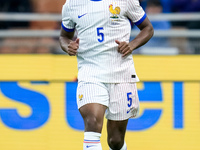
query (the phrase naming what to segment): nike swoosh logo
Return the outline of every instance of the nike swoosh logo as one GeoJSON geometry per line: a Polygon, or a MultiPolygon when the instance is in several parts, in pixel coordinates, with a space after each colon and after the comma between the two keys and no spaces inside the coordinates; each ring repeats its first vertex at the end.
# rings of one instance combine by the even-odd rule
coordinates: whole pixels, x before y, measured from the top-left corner
{"type": "Polygon", "coordinates": [[[134,108],[130,108],[127,112],[127,115],[132,109],[134,108]]]}
{"type": "Polygon", "coordinates": [[[88,148],[96,146],[97,145],[87,145],[86,148],[88,148]]]}
{"type": "Polygon", "coordinates": [[[78,18],[80,18],[86,15],[88,13],[86,13],[82,15],[78,15],[78,18]]]}

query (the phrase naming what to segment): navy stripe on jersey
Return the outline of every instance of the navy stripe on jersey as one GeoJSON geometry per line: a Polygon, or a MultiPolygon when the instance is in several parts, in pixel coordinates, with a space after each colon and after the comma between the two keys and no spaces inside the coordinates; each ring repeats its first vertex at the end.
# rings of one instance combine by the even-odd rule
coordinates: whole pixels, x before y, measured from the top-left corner
{"type": "Polygon", "coordinates": [[[141,24],[145,19],[147,17],[146,12],[144,15],[139,21],[135,22],[135,26],[136,24],[137,26],[141,24]]]}
{"type": "Polygon", "coordinates": [[[66,31],[68,32],[72,32],[76,29],[72,29],[66,28],[63,24],[62,22],[62,28],[66,31]]]}

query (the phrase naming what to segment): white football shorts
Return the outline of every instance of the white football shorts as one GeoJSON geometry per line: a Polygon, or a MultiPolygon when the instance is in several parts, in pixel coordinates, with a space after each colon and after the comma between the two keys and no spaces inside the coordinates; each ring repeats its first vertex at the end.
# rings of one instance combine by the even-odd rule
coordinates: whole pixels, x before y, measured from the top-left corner
{"type": "Polygon", "coordinates": [[[133,118],[138,116],[139,112],[139,100],[137,90],[136,83],[99,83],[93,82],[95,83],[89,82],[84,82],[82,81],[78,83],[77,94],[77,101],[78,109],[83,106],[90,103],[96,103],[104,105],[108,107],[106,113],[106,118],[110,120],[125,120],[129,118],[133,118]]]}

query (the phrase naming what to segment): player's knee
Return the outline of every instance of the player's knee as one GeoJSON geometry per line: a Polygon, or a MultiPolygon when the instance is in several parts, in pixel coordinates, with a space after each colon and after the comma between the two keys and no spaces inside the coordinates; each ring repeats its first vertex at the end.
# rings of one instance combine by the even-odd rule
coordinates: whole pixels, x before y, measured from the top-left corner
{"type": "Polygon", "coordinates": [[[102,126],[102,125],[101,121],[97,121],[99,120],[94,116],[90,116],[86,118],[85,119],[85,125],[86,131],[88,131],[101,132],[102,126]]]}
{"type": "Polygon", "coordinates": [[[124,141],[120,136],[113,136],[115,137],[108,138],[108,143],[109,147],[113,150],[120,150],[122,148],[124,141]]]}

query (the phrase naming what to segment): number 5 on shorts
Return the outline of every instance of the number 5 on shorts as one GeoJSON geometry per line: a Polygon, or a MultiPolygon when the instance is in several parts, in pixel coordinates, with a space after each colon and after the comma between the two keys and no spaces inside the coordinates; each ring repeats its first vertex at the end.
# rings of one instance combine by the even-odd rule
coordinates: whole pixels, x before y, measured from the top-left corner
{"type": "Polygon", "coordinates": [[[127,93],[127,99],[129,103],[128,102],[128,107],[131,107],[132,103],[132,98],[130,96],[132,95],[131,91],[130,93],[127,93]]]}

